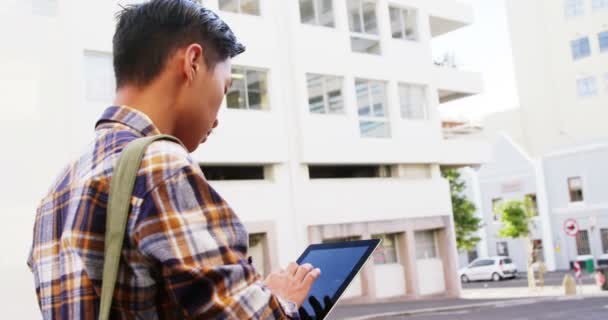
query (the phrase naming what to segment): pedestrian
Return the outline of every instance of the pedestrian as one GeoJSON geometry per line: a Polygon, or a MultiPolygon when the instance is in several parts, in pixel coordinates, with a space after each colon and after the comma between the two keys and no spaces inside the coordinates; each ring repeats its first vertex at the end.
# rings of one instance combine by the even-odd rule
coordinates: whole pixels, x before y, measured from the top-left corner
{"type": "Polygon", "coordinates": [[[119,14],[113,41],[113,61],[117,87],[114,105],[107,108],[97,123],[94,140],[79,158],[65,167],[39,205],[35,219],[33,245],[28,263],[34,275],[38,300],[44,319],[98,319],[104,259],[104,236],[110,185],[116,164],[124,147],[136,139],[164,134],[176,137],[178,142],[163,140],[154,142],[146,148],[130,198],[130,207],[110,313],[110,319],[298,319],[298,310],[321,271],[310,266],[292,263],[284,270],[272,273],[264,281],[247,259],[248,234],[238,217],[224,200],[207,182],[199,166],[188,154],[205,141],[217,124],[218,109],[231,83],[231,59],[246,50],[228,26],[215,13],[190,0],[153,0],[142,4],[125,6],[119,14]]]}

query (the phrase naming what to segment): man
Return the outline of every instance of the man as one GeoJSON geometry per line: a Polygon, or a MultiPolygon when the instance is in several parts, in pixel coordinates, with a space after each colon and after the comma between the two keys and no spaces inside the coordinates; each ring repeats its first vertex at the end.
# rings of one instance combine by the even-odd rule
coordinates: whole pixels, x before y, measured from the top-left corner
{"type": "Polygon", "coordinates": [[[309,265],[290,264],[286,270],[273,273],[263,281],[246,259],[248,236],[242,224],[227,204],[206,181],[200,168],[189,156],[217,125],[217,112],[231,81],[231,58],[245,51],[229,27],[214,13],[188,0],[153,0],[148,3],[127,7],[120,13],[113,41],[114,67],[117,85],[115,105],[107,109],[97,124],[95,140],[81,157],[64,170],[38,208],[31,254],[28,262],[34,274],[39,303],[44,319],[96,319],[99,308],[102,277],[105,223],[108,192],[114,166],[123,148],[133,139],[163,133],[178,137],[188,150],[176,143],[165,141],[154,142],[147,149],[136,179],[116,288],[113,295],[111,319],[237,319],[298,318],[297,311],[321,272],[309,265]]]}

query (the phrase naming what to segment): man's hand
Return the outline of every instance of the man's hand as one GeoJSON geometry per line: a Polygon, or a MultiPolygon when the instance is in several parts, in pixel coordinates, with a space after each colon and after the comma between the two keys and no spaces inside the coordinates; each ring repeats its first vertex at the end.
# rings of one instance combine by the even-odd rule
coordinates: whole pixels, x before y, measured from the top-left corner
{"type": "Polygon", "coordinates": [[[297,263],[293,262],[289,264],[286,270],[271,273],[264,282],[264,285],[268,287],[273,293],[282,298],[296,304],[298,308],[303,304],[314,282],[320,275],[321,271],[309,264],[304,264],[299,267],[297,263]]]}

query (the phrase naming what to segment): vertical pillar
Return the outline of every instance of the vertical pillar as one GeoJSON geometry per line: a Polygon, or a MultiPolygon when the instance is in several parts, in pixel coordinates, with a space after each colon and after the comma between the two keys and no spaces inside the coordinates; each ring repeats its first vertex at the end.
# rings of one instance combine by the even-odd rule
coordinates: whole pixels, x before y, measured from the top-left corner
{"type": "Polygon", "coordinates": [[[539,216],[542,222],[542,233],[544,260],[548,271],[556,271],[556,265],[554,247],[553,227],[551,222],[549,201],[547,195],[545,178],[542,159],[537,160],[533,160],[533,166],[535,171],[537,195],[537,203],[539,212],[539,216]]]}
{"type": "Polygon", "coordinates": [[[458,274],[458,257],[454,228],[451,216],[446,217],[446,223],[444,228],[438,230],[438,235],[437,233],[439,247],[438,249],[440,257],[442,261],[445,282],[446,292],[449,297],[459,297],[461,292],[461,283],[458,274]]]}
{"type": "Polygon", "coordinates": [[[418,278],[416,251],[414,231],[412,228],[406,230],[404,236],[400,237],[401,251],[403,259],[402,262],[405,268],[406,288],[406,293],[413,298],[418,298],[420,294],[418,278]]]}

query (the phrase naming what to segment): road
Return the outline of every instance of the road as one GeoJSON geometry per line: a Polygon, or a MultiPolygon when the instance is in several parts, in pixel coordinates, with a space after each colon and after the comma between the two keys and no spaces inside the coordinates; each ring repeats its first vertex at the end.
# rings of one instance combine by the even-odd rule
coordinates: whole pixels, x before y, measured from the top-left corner
{"type": "MultiPolygon", "coordinates": [[[[520,274],[518,278],[512,279],[506,279],[502,281],[496,282],[489,281],[475,282],[466,283],[462,285],[462,289],[470,289],[493,288],[504,288],[527,287],[527,278],[526,274],[520,274]]],[[[557,286],[561,285],[566,272],[554,272],[545,274],[545,286],[557,286]]],[[[595,284],[595,279],[591,276],[585,273],[582,279],[583,284],[595,284]]]]}
{"type": "Polygon", "coordinates": [[[553,320],[568,319],[601,320],[608,319],[608,298],[585,298],[587,299],[566,300],[531,302],[507,302],[503,305],[497,306],[438,313],[384,318],[387,320],[476,320],[485,320],[489,319],[496,320],[553,320]]]}

